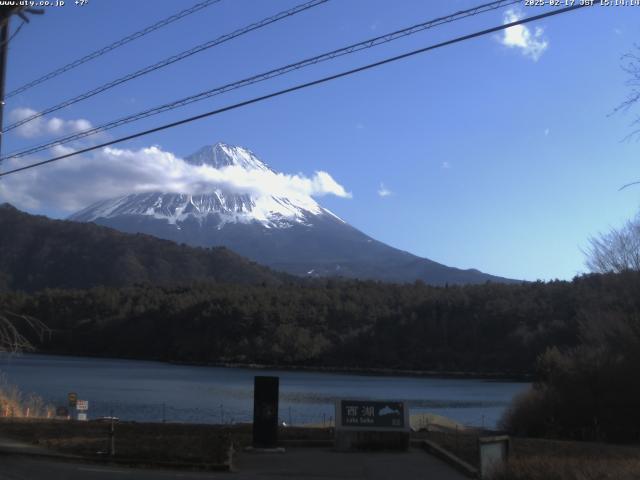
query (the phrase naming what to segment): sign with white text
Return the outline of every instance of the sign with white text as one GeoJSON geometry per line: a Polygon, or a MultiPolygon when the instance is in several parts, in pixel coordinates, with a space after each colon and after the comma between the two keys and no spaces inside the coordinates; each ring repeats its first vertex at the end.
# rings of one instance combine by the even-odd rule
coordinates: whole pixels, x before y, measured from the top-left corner
{"type": "Polygon", "coordinates": [[[408,410],[404,402],[400,401],[356,400],[339,400],[336,407],[336,428],[350,428],[392,431],[393,430],[408,430],[409,426],[408,415],[408,410]]]}
{"type": "Polygon", "coordinates": [[[79,411],[87,411],[89,408],[89,404],[88,400],[77,400],[76,405],[76,409],[79,411]]]}

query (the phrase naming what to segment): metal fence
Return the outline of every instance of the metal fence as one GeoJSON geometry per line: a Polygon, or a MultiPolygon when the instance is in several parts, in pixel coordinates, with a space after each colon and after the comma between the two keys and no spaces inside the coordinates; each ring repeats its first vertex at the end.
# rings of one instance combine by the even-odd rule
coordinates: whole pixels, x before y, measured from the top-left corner
{"type": "MultiPolygon", "coordinates": [[[[96,401],[89,400],[89,408],[86,413],[89,420],[107,417],[115,417],[121,420],[156,423],[191,423],[233,425],[253,422],[253,408],[241,408],[237,404],[213,403],[207,408],[189,407],[179,407],[166,403],[127,403],[96,401]]],[[[492,430],[496,428],[495,414],[460,415],[457,411],[417,408],[410,408],[411,427],[416,431],[422,430],[445,429],[450,431],[483,430],[492,430]]],[[[299,426],[330,427],[334,426],[335,405],[331,403],[312,405],[286,404],[281,404],[278,415],[279,424],[283,426],[299,426]]],[[[48,405],[23,403],[19,405],[0,401],[0,417],[31,417],[50,418],[55,416],[55,405],[48,405]]],[[[80,412],[68,406],[69,418],[77,419],[80,412]]],[[[65,406],[65,402],[57,402],[65,406]]]]}

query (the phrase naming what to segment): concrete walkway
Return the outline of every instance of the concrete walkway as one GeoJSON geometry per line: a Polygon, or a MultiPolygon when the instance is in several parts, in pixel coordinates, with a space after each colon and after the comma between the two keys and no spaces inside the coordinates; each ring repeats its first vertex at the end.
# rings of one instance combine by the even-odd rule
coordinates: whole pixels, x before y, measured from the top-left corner
{"type": "Polygon", "coordinates": [[[403,453],[381,452],[361,452],[347,453],[335,452],[328,448],[305,448],[287,447],[286,453],[258,453],[236,452],[234,463],[234,471],[229,473],[184,471],[103,466],[87,464],[77,457],[63,455],[65,461],[53,458],[56,454],[42,447],[0,437],[0,480],[103,479],[129,478],[136,479],[167,478],[209,478],[235,480],[333,480],[338,479],[361,480],[407,480],[431,478],[441,480],[463,480],[467,478],[445,463],[421,449],[415,448],[403,453]]]}
{"type": "Polygon", "coordinates": [[[43,447],[0,436],[0,452],[5,453],[41,455],[52,455],[52,452],[43,447]]]}
{"type": "Polygon", "coordinates": [[[463,480],[467,478],[445,463],[420,449],[413,449],[404,453],[380,452],[365,452],[343,453],[321,448],[287,448],[285,453],[253,453],[239,452],[234,463],[238,473],[229,475],[244,480],[274,479],[319,480],[329,479],[374,480],[407,480],[431,478],[441,480],[463,480]]]}

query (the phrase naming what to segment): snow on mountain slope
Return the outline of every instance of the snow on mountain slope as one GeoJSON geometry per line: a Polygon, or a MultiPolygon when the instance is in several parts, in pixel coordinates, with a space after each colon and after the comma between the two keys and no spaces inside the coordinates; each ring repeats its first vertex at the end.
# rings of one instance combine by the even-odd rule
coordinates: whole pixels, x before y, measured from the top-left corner
{"type": "MultiPolygon", "coordinates": [[[[319,215],[329,215],[341,221],[336,215],[320,206],[311,196],[298,193],[289,197],[251,193],[240,194],[227,191],[223,188],[215,188],[210,193],[197,195],[155,192],[134,194],[98,202],[72,215],[70,219],[78,221],[93,221],[127,215],[142,215],[165,221],[178,227],[180,223],[188,219],[196,219],[200,221],[207,217],[216,217],[218,229],[229,223],[257,223],[266,228],[288,228],[295,224],[310,225],[313,217],[319,215]]],[[[212,146],[206,146],[184,159],[188,163],[195,165],[205,165],[218,169],[234,167],[249,171],[275,172],[248,150],[240,147],[218,143],[212,146]]]]}
{"type": "MultiPolygon", "coordinates": [[[[510,281],[472,269],[466,270],[454,268],[393,248],[366,235],[318,204],[309,193],[314,191],[313,179],[287,176],[274,171],[247,149],[219,143],[201,149],[183,160],[201,170],[197,177],[223,172],[222,177],[240,179],[231,185],[211,184],[198,194],[157,192],[133,194],[98,202],[71,216],[71,220],[93,222],[131,233],[143,233],[185,244],[204,247],[225,246],[243,256],[276,269],[303,276],[339,276],[399,282],[420,280],[433,284],[483,283],[487,281],[510,281]],[[282,179],[304,188],[282,188],[282,179]],[[238,189],[238,185],[251,180],[254,188],[238,189]]],[[[326,173],[318,188],[346,194],[326,173]]]]}

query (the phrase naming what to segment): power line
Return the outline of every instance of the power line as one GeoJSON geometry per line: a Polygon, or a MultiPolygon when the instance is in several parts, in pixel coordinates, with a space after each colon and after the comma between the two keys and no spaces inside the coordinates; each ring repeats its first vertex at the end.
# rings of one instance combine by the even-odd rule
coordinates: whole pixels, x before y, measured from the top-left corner
{"type": "Polygon", "coordinates": [[[28,117],[9,125],[2,130],[3,134],[35,119],[82,101],[101,93],[114,87],[182,60],[218,45],[299,13],[325,3],[330,0],[312,0],[266,18],[228,34],[219,37],[172,56],[161,61],[114,80],[67,100],[54,106],[47,108],[28,117]]]}
{"type": "Polygon", "coordinates": [[[594,5],[594,3],[583,3],[551,11],[462,36],[395,56],[346,71],[301,84],[214,110],[133,134],[46,160],[0,173],[0,178],[9,175],[58,161],[70,157],[157,132],[236,109],[259,102],[341,78],[414,56],[426,52],[486,35],[517,26],[582,8],[594,5]]]}
{"type": "Polygon", "coordinates": [[[46,143],[9,154],[0,161],[12,158],[17,158],[45,150],[53,146],[64,144],[101,132],[105,131],[145,118],[237,89],[283,75],[299,69],[396,40],[430,28],[460,20],[464,18],[494,10],[516,3],[520,3],[520,0],[498,0],[442,17],[418,24],[399,30],[309,58],[228,84],[139,112],[92,128],[50,141],[46,143]]]}
{"type": "Polygon", "coordinates": [[[10,98],[31,88],[77,67],[124,45],[140,38],[152,32],[178,20],[212,5],[222,0],[205,0],[187,9],[181,11],[141,30],[127,36],[93,52],[86,55],[26,84],[6,94],[5,98],[10,98]]]}
{"type": "Polygon", "coordinates": [[[22,21],[18,26],[11,36],[5,41],[1,43],[0,44],[0,48],[4,47],[5,44],[10,44],[12,40],[16,37],[22,28],[25,23],[28,23],[24,21],[22,21]]]}

